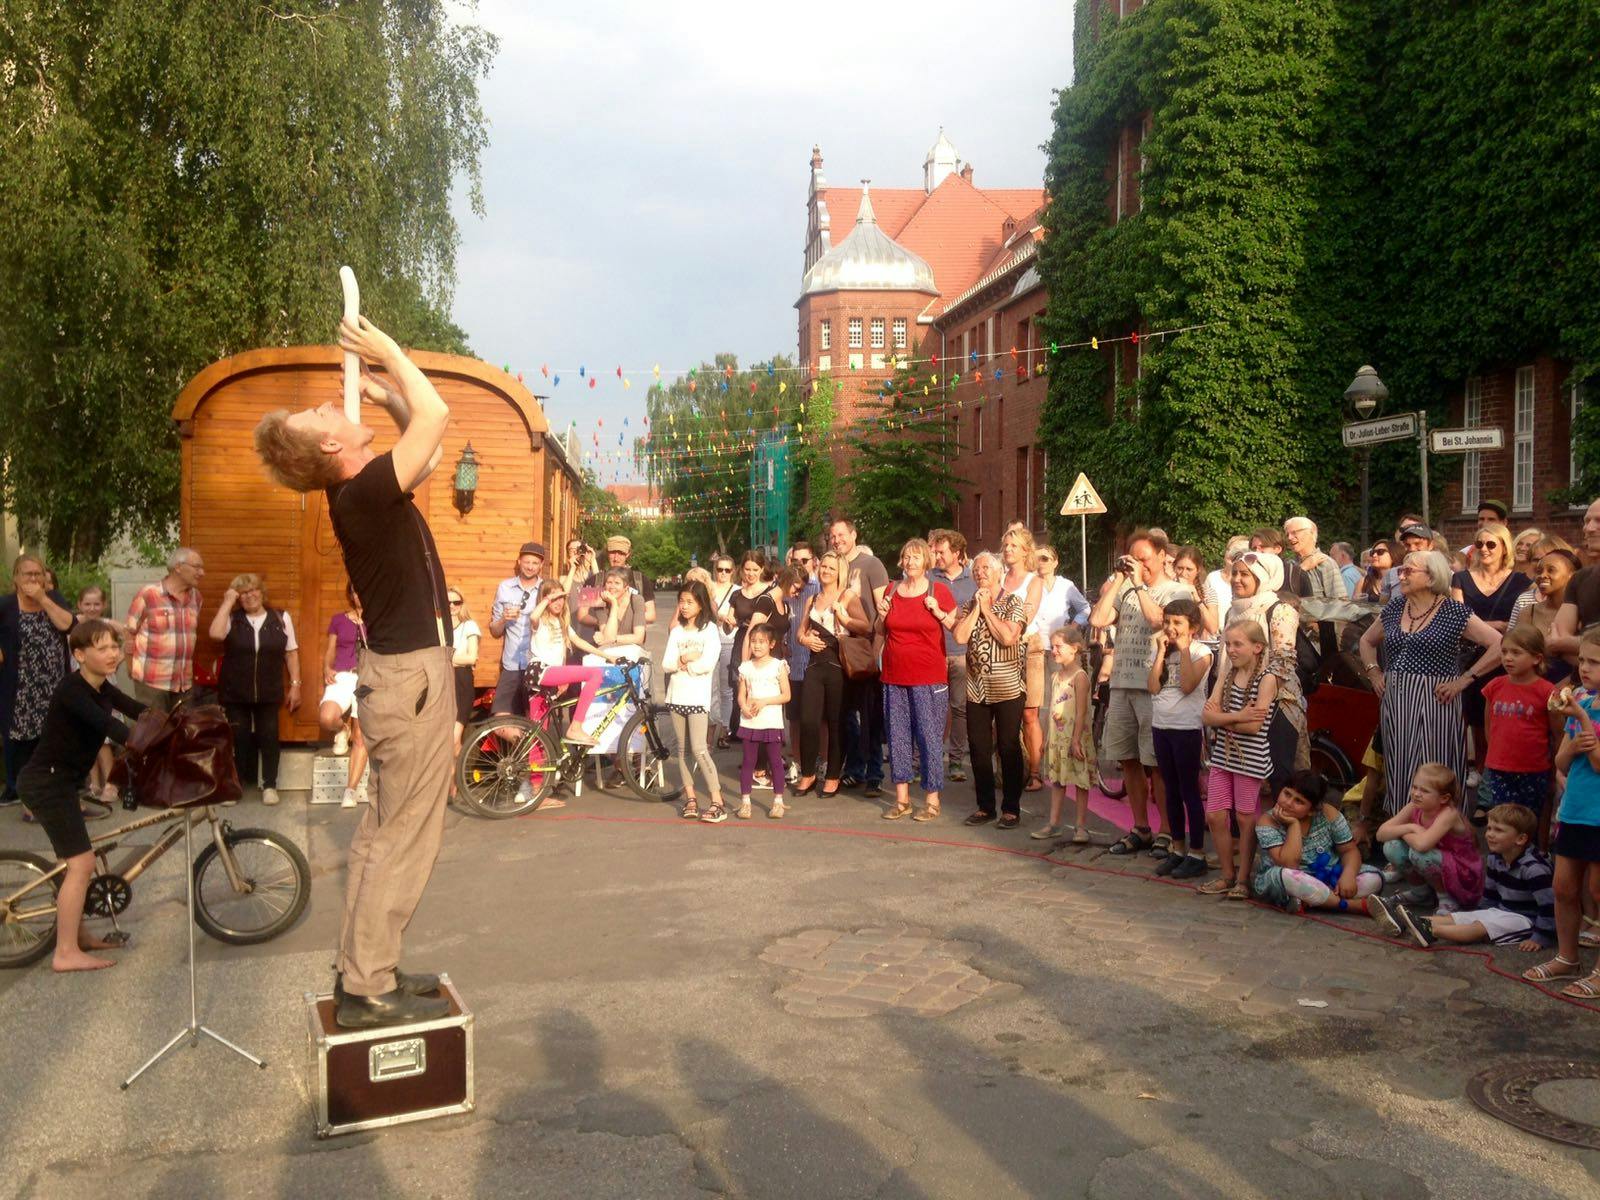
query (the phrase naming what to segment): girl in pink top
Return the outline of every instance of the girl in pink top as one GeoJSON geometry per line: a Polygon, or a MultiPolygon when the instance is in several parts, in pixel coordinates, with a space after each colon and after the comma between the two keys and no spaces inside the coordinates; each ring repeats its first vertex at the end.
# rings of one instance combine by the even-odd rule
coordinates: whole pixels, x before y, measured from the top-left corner
{"type": "Polygon", "coordinates": [[[1459,809],[1459,789],[1455,773],[1441,763],[1424,763],[1414,773],[1408,803],[1378,829],[1377,837],[1396,876],[1419,878],[1437,893],[1440,913],[1477,908],[1485,887],[1485,868],[1471,832],[1459,809]]]}

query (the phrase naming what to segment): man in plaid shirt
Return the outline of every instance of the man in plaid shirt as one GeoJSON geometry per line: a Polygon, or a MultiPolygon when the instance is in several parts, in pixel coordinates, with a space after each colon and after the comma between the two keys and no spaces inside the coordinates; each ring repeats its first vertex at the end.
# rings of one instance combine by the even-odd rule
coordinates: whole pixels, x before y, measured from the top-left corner
{"type": "Polygon", "coordinates": [[[190,548],[178,548],[168,560],[168,573],[159,583],[146,586],[136,596],[129,609],[127,623],[129,642],[129,670],[134,683],[134,695],[140,702],[169,712],[192,690],[201,600],[199,584],[205,573],[200,553],[190,548]]]}

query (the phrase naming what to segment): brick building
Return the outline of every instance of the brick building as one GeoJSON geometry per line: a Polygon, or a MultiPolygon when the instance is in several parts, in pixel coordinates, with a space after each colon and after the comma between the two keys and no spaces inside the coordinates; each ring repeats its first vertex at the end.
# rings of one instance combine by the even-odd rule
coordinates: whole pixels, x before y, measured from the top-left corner
{"type": "Polygon", "coordinates": [[[605,490],[623,504],[634,518],[640,520],[656,520],[662,517],[663,511],[660,499],[649,484],[619,483],[605,485],[605,490]]]}
{"type": "Polygon", "coordinates": [[[1583,387],[1569,382],[1570,364],[1542,355],[1520,364],[1495,366],[1466,379],[1450,401],[1453,427],[1500,428],[1504,447],[1501,451],[1464,454],[1460,481],[1447,484],[1433,521],[1457,544],[1465,544],[1476,527],[1476,509],[1483,500],[1499,500],[1510,508],[1509,527],[1515,532],[1531,527],[1562,536],[1579,545],[1583,505],[1575,507],[1551,501],[1551,493],[1569,487],[1575,477],[1572,424],[1583,402],[1583,387]]]}
{"type": "Polygon", "coordinates": [[[1043,355],[1034,326],[1047,301],[1033,266],[1045,196],[1043,188],[979,189],[973,171],[942,131],[923,163],[923,186],[903,189],[837,188],[827,186],[820,149],[813,149],[801,297],[797,300],[799,363],[811,375],[832,375],[841,385],[835,420],[847,424],[878,391],[898,356],[912,358],[917,375],[939,374],[946,408],[949,453],[964,483],[959,522],[970,537],[993,541],[1008,520],[1019,518],[1042,529],[1044,459],[1033,438],[1046,385],[1036,369],[1043,355]],[[853,210],[855,224],[834,244],[833,216],[853,210]],[[959,372],[963,381],[951,389],[947,379],[959,372]],[[927,365],[937,355],[943,370],[927,365]]]}

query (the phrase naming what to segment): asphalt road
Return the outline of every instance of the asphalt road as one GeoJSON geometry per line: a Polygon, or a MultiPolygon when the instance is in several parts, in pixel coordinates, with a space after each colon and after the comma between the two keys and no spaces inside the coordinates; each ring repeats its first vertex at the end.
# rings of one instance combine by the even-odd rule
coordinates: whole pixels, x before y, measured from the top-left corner
{"type": "MultiPolygon", "coordinates": [[[[477,1113],[320,1142],[311,1137],[303,992],[327,987],[351,814],[291,797],[275,811],[245,802],[230,819],[288,830],[308,852],[316,879],[308,914],[278,942],[242,950],[199,938],[202,1020],[269,1060],[261,1072],[214,1044],[180,1050],[123,1094],[115,1085],[188,1019],[180,860],[170,855],[139,883],[124,923],[136,939],[114,971],[55,978],[45,965],[1,975],[0,1120],[8,1148],[0,1195],[558,1197],[1069,1197],[1524,1198],[1600,1196],[1600,1156],[1534,1138],[1482,1115],[1463,1097],[1466,1079],[1486,1065],[1524,1054],[1595,1056],[1600,1018],[1490,972],[1484,958],[1387,946],[1350,930],[1197,896],[1093,850],[1045,859],[1023,833],[963,827],[967,798],[957,784],[941,821],[912,829],[879,821],[881,802],[800,799],[784,821],[731,821],[719,827],[678,821],[666,807],[592,790],[563,812],[498,823],[450,814],[441,860],[405,942],[408,966],[449,971],[477,1016],[477,1113]]],[[[0,841],[37,846],[41,840],[10,811],[0,814],[0,841]]],[[[1574,1115],[1595,1121],[1594,1095],[1575,1089],[1560,1098],[1574,1115]]],[[[1505,970],[1523,965],[1513,951],[1494,954],[1505,970]]]]}

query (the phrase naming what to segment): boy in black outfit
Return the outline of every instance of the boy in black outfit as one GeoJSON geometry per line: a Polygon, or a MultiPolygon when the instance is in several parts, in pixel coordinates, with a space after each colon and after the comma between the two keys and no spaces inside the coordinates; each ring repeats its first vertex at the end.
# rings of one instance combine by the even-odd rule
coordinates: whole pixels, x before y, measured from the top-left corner
{"type": "Polygon", "coordinates": [[[91,619],[78,623],[70,633],[67,646],[80,667],[58,685],[49,707],[37,748],[19,777],[18,789],[24,802],[46,834],[56,855],[67,865],[57,896],[56,946],[52,966],[56,972],[103,969],[114,965],[113,961],[93,956],[86,951],[115,948],[113,944],[85,935],[80,923],[94,858],[77,794],[107,737],[125,745],[129,728],[111,714],[114,710],[134,719],[147,707],[129,697],[107,681],[121,659],[121,643],[116,631],[107,620],[91,619]]]}

